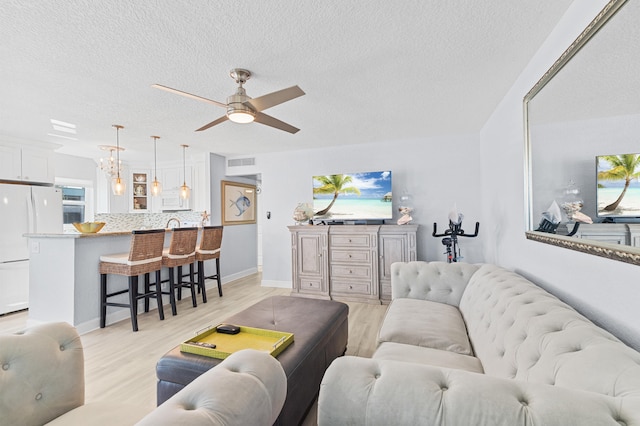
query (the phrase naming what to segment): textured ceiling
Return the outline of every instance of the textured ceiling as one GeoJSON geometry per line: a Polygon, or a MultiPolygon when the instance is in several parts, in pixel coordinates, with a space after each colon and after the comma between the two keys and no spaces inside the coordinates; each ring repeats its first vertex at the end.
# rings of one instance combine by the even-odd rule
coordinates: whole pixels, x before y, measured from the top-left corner
{"type": "Polygon", "coordinates": [[[147,158],[152,150],[152,135],[160,135],[158,154],[160,161],[181,154],[179,144],[188,143],[195,149],[229,155],[258,153],[326,146],[477,132],[570,4],[572,0],[426,0],[392,1],[387,0],[181,1],[4,0],[0,12],[0,134],[10,138],[65,144],[58,152],[96,158],[102,155],[96,145],[115,143],[114,123],[125,125],[120,134],[124,161],[147,158]],[[228,121],[201,133],[194,130],[224,114],[223,108],[151,88],[155,82],[222,102],[236,90],[228,71],[237,67],[247,68],[254,74],[245,86],[248,96],[255,97],[297,84],[307,95],[270,109],[266,113],[302,129],[295,136],[260,124],[239,125],[228,121]],[[77,134],[71,135],[52,130],[50,118],[76,124],[77,134]],[[47,135],[75,136],[77,142],[47,135]]]}

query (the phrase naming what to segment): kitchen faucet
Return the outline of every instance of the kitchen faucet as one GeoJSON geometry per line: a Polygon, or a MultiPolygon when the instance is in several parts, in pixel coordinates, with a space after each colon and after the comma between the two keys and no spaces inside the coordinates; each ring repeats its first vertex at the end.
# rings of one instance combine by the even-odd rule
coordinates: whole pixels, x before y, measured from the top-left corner
{"type": "Polygon", "coordinates": [[[177,222],[177,226],[174,226],[175,229],[175,227],[180,228],[181,224],[180,220],[177,218],[173,217],[169,219],[166,225],[166,228],[169,228],[172,221],[173,222],[177,222]]]}

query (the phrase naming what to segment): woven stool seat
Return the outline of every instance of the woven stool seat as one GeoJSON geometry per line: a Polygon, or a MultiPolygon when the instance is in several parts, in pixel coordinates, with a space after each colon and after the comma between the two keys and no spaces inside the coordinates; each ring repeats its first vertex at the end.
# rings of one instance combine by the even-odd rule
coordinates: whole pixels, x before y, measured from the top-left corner
{"type": "Polygon", "coordinates": [[[128,253],[105,254],[100,257],[99,271],[101,275],[100,327],[104,328],[106,324],[106,312],[108,306],[123,307],[129,307],[133,331],[138,331],[137,316],[137,308],[138,300],[145,299],[145,312],[149,311],[149,297],[155,297],[157,302],[160,320],[164,319],[161,289],[160,285],[156,285],[155,291],[151,292],[150,273],[155,272],[156,283],[160,283],[160,273],[162,266],[162,252],[164,244],[164,229],[150,230],[132,231],[131,248],[128,253]],[[129,277],[129,283],[128,288],[119,290],[109,293],[107,289],[107,274],[121,275],[129,277]],[[120,302],[109,302],[108,299],[126,293],[130,294],[128,303],[120,302]],[[138,280],[139,275],[144,275],[144,292],[139,293],[138,280]]]}
{"type": "Polygon", "coordinates": [[[217,282],[219,296],[222,297],[222,292],[220,272],[220,261],[221,247],[223,232],[223,226],[207,226],[202,228],[202,236],[200,244],[196,251],[195,258],[198,266],[197,270],[198,284],[198,288],[202,293],[203,303],[207,303],[205,283],[205,279],[215,279],[217,282]],[[204,261],[215,259],[216,263],[215,267],[216,271],[214,275],[206,276],[204,265],[204,261]]]}
{"type": "Polygon", "coordinates": [[[169,287],[168,291],[162,294],[169,294],[172,311],[172,315],[177,315],[176,300],[176,290],[181,296],[181,291],[183,287],[188,287],[191,289],[192,303],[193,307],[197,307],[196,297],[194,285],[195,281],[194,276],[193,264],[195,260],[197,239],[198,235],[198,228],[193,227],[189,228],[173,228],[171,241],[168,249],[164,250],[162,254],[162,266],[169,268],[169,287]],[[190,270],[190,281],[183,281],[182,267],[189,264],[190,270]],[[177,268],[177,281],[175,277],[175,268],[177,268]]]}

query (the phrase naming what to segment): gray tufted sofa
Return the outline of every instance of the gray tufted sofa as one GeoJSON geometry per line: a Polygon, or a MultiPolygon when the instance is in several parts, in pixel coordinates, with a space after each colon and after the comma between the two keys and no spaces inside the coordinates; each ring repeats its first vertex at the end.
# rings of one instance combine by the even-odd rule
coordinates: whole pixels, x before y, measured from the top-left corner
{"type": "Polygon", "coordinates": [[[138,406],[100,402],[84,404],[84,364],[82,344],[75,328],[65,323],[49,323],[30,328],[20,334],[0,336],[0,425],[19,425],[23,426],[42,425],[154,425],[272,425],[278,416],[285,400],[287,383],[285,374],[279,362],[266,353],[253,350],[245,350],[234,353],[217,366],[199,377],[178,393],[150,413],[138,406]]]}
{"type": "Polygon", "coordinates": [[[640,425],[640,354],[550,294],[519,275],[491,264],[476,265],[435,262],[411,262],[392,264],[392,300],[379,332],[379,345],[372,359],[347,356],[336,359],[326,372],[320,389],[318,414],[319,425],[520,425],[567,426],[640,425]]]}

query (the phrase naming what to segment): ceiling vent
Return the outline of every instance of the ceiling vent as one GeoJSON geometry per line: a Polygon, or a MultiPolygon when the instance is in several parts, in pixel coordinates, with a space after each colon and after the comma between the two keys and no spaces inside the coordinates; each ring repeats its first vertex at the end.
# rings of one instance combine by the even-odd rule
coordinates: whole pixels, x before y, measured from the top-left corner
{"type": "Polygon", "coordinates": [[[255,164],[255,159],[256,158],[253,157],[249,158],[245,158],[229,159],[226,167],[250,166],[254,166],[255,164]]]}

